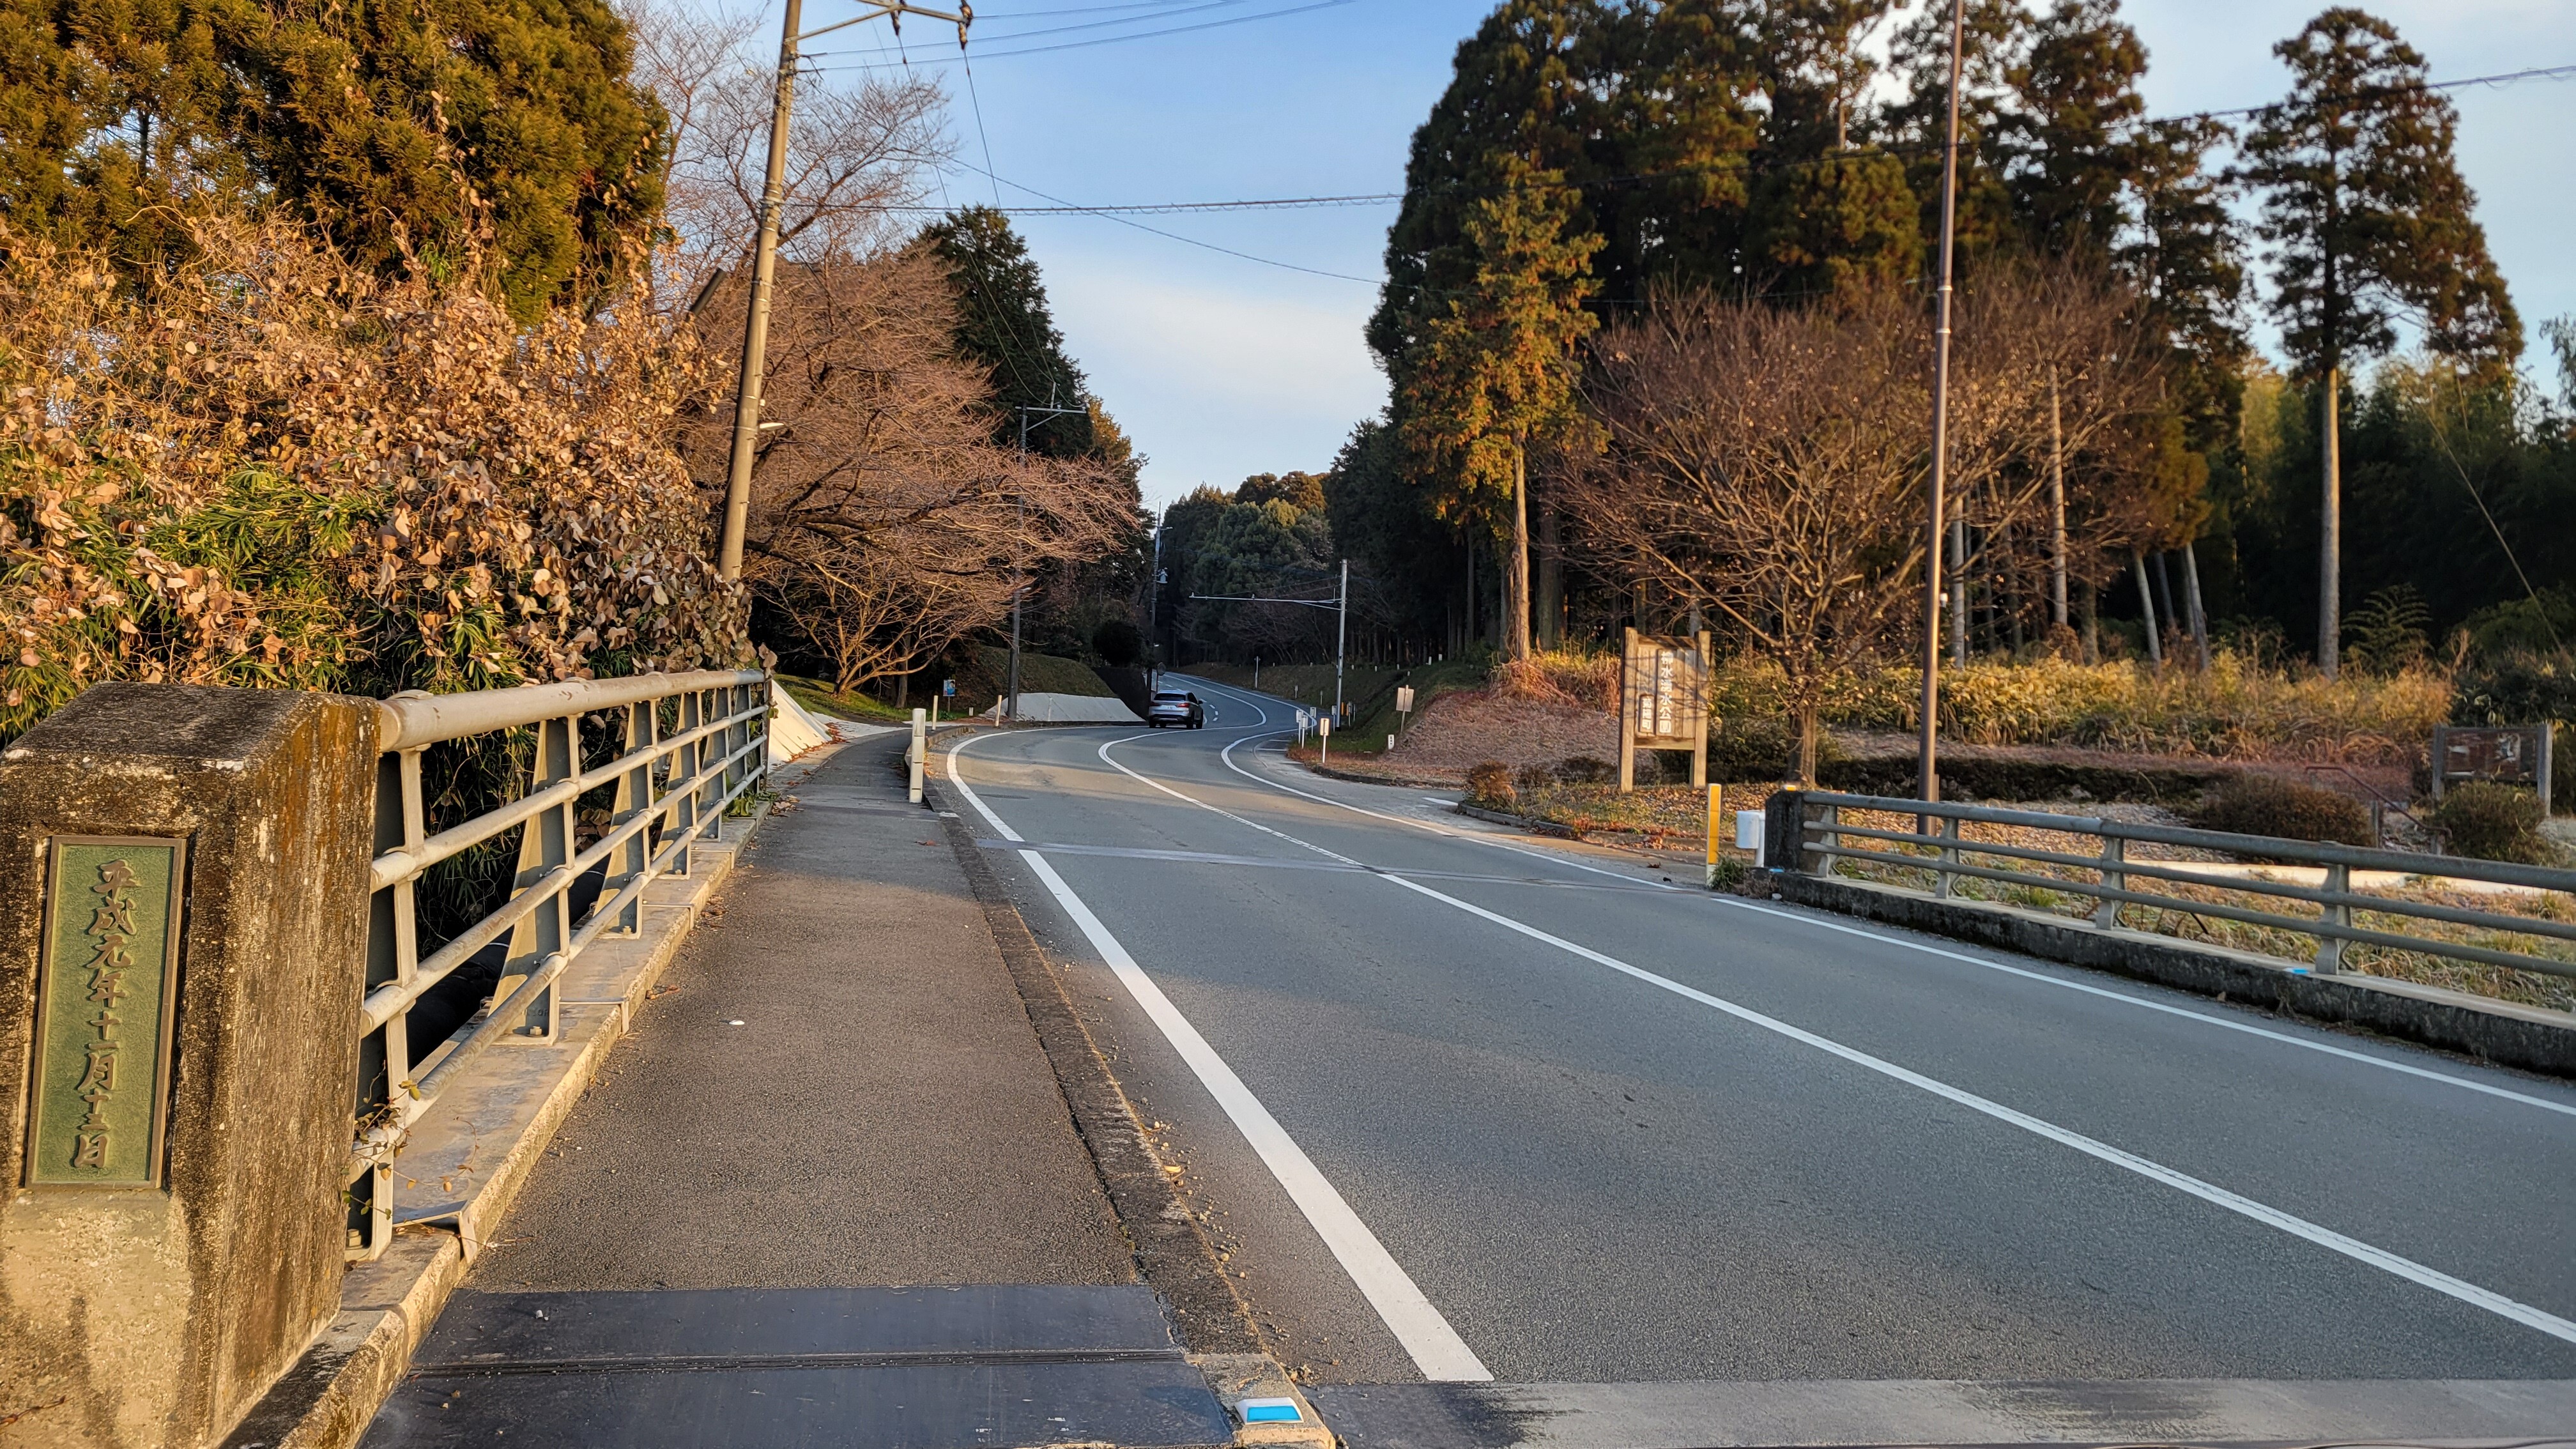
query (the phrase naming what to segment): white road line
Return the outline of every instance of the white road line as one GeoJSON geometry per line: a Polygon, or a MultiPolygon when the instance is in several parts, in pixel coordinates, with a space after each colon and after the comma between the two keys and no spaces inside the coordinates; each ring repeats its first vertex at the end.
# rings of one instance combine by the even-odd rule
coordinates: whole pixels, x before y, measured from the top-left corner
{"type": "MultiPolygon", "coordinates": [[[[1407,879],[1380,874],[1389,883],[1815,1049],[2314,1244],[2351,1259],[2559,1339],[2576,1344],[2576,1323],[2127,1151],[1634,965],[1407,879]]],[[[1296,839],[1267,827],[1255,827],[1285,839],[1296,839]]],[[[1190,798],[1159,784],[1155,787],[1185,799],[1190,798]]]]}
{"type": "MultiPolygon", "coordinates": [[[[1128,992],[1204,1084],[1388,1326],[1427,1380],[1455,1382],[1490,1382],[1491,1373],[1271,1113],[1037,850],[1025,849],[1019,853],[1107,963],[1128,992]]],[[[948,752],[948,777],[968,802],[1007,840],[1024,842],[962,779],[957,758],[973,740],[962,740],[948,752]]]]}
{"type": "MultiPolygon", "coordinates": [[[[1894,935],[1824,919],[1813,913],[1784,910],[1731,896],[1709,895],[1704,898],[1725,907],[1753,911],[1789,921],[1930,955],[2366,1065],[2574,1117],[2576,1106],[2555,1100],[2187,1008],[1894,935]]],[[[1264,787],[1357,814],[1572,867],[1635,882],[1639,877],[1593,866],[1555,852],[1544,852],[1501,842],[1474,832],[1457,831],[1378,812],[1269,780],[1236,764],[1231,755],[1239,740],[1221,753],[1221,760],[1236,773],[1264,787]]],[[[1660,889],[1682,890],[1686,888],[1657,885],[1660,889]]]]}

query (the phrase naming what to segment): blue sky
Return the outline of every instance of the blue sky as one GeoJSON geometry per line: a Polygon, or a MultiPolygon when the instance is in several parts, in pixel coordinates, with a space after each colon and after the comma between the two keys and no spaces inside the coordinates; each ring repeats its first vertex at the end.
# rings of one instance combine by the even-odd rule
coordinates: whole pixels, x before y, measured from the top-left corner
{"type": "MultiPolygon", "coordinates": [[[[959,156],[1000,176],[1005,204],[1045,204],[1035,191],[1090,205],[1398,191],[1409,137],[1445,84],[1454,47],[1492,7],[1486,0],[983,0],[978,7],[973,89],[948,65],[959,156]],[[1264,14],[1271,17],[1165,36],[1009,57],[1007,51],[1264,14]],[[1122,21],[1013,42],[1012,33],[1122,21]]],[[[1148,456],[1146,500],[1157,507],[1204,481],[1229,487],[1249,473],[1324,468],[1353,424],[1382,405],[1385,384],[1360,339],[1375,286],[1244,260],[1096,216],[1019,219],[1045,274],[1059,325],[1098,393],[1148,456]]],[[[2576,127],[2576,79],[2454,92],[2461,116],[2460,158],[2525,324],[2576,311],[2576,171],[2566,139],[2576,127]]],[[[2128,0],[2123,9],[2152,51],[2147,93],[2159,113],[2257,104],[2279,96],[2286,77],[2268,49],[2324,6],[2324,0],[2128,0]]],[[[2374,0],[2443,80],[2576,62],[2576,4],[2566,0],[2374,0]]],[[[1164,232],[1302,267],[1374,280],[1392,205],[1135,219],[1164,232]]],[[[915,58],[954,55],[954,40],[917,21],[904,36],[915,58]]],[[[993,202],[995,183],[963,170],[945,179],[948,200],[993,202]]],[[[833,0],[808,0],[806,25],[828,23],[833,0]]],[[[849,30],[817,46],[863,44],[849,30]]]]}

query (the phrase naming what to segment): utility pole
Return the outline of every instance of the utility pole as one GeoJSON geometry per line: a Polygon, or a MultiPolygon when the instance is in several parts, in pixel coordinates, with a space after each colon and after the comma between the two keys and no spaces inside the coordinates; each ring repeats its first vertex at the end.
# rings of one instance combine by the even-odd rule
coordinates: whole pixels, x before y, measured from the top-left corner
{"type": "MultiPolygon", "coordinates": [[[[1017,722],[1020,710],[1020,669],[1022,604],[1024,580],[1015,583],[1012,599],[1012,617],[1007,691],[1011,718],[1017,722]]],[[[1087,414],[1087,409],[1058,408],[1051,405],[1043,408],[1023,406],[1016,409],[1019,415],[1019,463],[1025,469],[1031,416],[1087,414]]],[[[1020,511],[1024,517],[1024,493],[1020,502],[1020,511]]]]}
{"type": "Polygon", "coordinates": [[[1921,799],[1931,803],[1940,800],[1937,758],[1937,736],[1943,571],[1941,565],[1947,461],[1947,390],[1952,331],[1951,314],[1961,77],[1963,66],[1964,0],[1952,0],[1948,107],[1943,179],[1933,394],[1933,412],[1926,562],[1926,607],[1918,766],[1921,799]]]}
{"type": "Polygon", "coordinates": [[[729,584],[739,579],[752,472],[757,453],[766,341],[781,215],[795,72],[799,42],[885,15],[899,29],[901,15],[912,14],[956,24],[962,52],[972,20],[971,5],[962,3],[954,14],[896,0],[862,0],[859,15],[800,35],[801,0],[785,0],[780,56],[774,86],[773,107],[742,359],[737,385],[737,404],[718,563],[719,578],[729,584]]]}
{"type": "Polygon", "coordinates": [[[1334,717],[1339,720],[1343,707],[1343,686],[1347,633],[1347,605],[1349,574],[1348,563],[1346,558],[1340,562],[1340,580],[1337,607],[1337,640],[1334,717]]]}
{"type": "Polygon", "coordinates": [[[2050,370],[2050,414],[2051,430],[2050,481],[2052,516],[2051,570],[2051,604],[2053,625],[2061,627],[2069,625],[2068,576],[2068,545],[2063,463],[2063,444],[2058,373],[2053,365],[2050,370]]]}

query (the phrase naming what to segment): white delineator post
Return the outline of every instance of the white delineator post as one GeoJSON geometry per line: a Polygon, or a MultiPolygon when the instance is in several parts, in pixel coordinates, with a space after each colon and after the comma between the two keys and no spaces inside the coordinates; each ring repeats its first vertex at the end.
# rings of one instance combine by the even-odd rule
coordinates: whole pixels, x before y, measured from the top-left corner
{"type": "Polygon", "coordinates": [[[909,799],[911,803],[920,804],[924,797],[924,782],[927,742],[927,711],[916,707],[912,712],[911,741],[907,756],[909,767],[909,799]]]}

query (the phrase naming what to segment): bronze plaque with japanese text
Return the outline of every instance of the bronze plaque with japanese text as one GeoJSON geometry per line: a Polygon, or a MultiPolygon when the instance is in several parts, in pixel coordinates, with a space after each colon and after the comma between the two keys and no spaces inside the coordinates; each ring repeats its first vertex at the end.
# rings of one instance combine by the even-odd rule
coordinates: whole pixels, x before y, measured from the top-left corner
{"type": "Polygon", "coordinates": [[[44,928],[39,968],[25,1186],[151,1188],[160,1186],[177,972],[185,841],[177,838],[57,836],[48,839],[44,928]]]}

